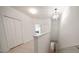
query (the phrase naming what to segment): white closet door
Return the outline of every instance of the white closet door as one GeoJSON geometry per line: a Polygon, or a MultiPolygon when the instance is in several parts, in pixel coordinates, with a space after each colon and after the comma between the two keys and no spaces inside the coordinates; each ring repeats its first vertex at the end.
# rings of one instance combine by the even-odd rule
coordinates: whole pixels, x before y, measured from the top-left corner
{"type": "Polygon", "coordinates": [[[6,52],[8,50],[8,46],[5,34],[3,23],[2,17],[0,15],[0,52],[6,52]]]}
{"type": "Polygon", "coordinates": [[[21,27],[22,25],[21,21],[18,20],[14,18],[7,16],[8,17],[3,17],[5,30],[7,38],[8,43],[8,47],[11,48],[12,48],[18,45],[23,43],[22,38],[22,28],[21,27]]]}
{"type": "Polygon", "coordinates": [[[18,45],[23,43],[23,38],[22,34],[23,36],[22,26],[22,22],[20,21],[16,21],[15,19],[15,36],[16,34],[15,38],[16,36],[15,41],[15,45],[18,45]]]}

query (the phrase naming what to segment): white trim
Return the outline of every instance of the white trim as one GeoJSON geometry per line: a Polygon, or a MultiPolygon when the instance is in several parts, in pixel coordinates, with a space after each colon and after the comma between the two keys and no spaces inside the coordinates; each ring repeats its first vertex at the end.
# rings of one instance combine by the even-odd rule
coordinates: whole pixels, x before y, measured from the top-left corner
{"type": "Polygon", "coordinates": [[[46,32],[44,33],[33,35],[35,37],[40,37],[44,35],[49,33],[50,32],[46,32]]]}

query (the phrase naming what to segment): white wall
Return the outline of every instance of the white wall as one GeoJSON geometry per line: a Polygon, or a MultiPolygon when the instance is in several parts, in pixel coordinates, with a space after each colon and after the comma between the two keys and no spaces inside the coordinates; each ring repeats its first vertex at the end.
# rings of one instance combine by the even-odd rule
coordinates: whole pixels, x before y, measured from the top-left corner
{"type": "Polygon", "coordinates": [[[51,35],[51,40],[58,40],[59,27],[60,22],[60,18],[56,19],[51,19],[51,34],[50,37],[51,35]]]}
{"type": "Polygon", "coordinates": [[[50,36],[49,33],[45,33],[47,34],[41,36],[41,37],[38,38],[38,53],[48,53],[49,51],[50,40],[50,36]]]}
{"type": "Polygon", "coordinates": [[[34,24],[40,24],[41,26],[41,31],[42,33],[49,32],[50,32],[50,30],[51,24],[49,23],[51,23],[50,20],[51,19],[41,19],[37,18],[39,19],[33,19],[32,21],[34,26],[34,24]]]}
{"type": "MultiPolygon", "coordinates": [[[[28,42],[28,41],[33,40],[33,36],[32,36],[32,23],[31,20],[33,19],[27,15],[28,15],[21,12],[16,9],[13,8],[11,7],[0,7],[0,14],[1,16],[5,16],[5,15],[10,17],[13,17],[22,21],[22,35],[23,35],[23,38],[22,38],[25,44],[25,42],[28,42]]],[[[7,38],[5,37],[6,35],[3,33],[4,35],[3,35],[3,38],[5,38],[4,40],[0,37],[0,41],[2,43],[3,42],[3,44],[2,47],[7,47],[7,45],[6,42],[4,40],[6,40],[7,38]]],[[[1,26],[0,27],[3,25],[0,24],[1,26]]],[[[5,30],[4,28],[3,30],[5,30]]],[[[0,17],[1,18],[1,17],[0,17]]],[[[2,19],[1,19],[2,20],[2,19]]],[[[1,28],[2,29],[2,28],[1,28]]],[[[5,31],[4,31],[5,32],[5,31]]],[[[1,33],[0,34],[1,34],[1,33]]]]}
{"type": "Polygon", "coordinates": [[[65,10],[62,16],[61,21],[60,27],[59,40],[59,47],[62,48],[71,47],[72,46],[79,45],[79,7],[75,7],[77,6],[73,7],[70,7],[65,10]]]}
{"type": "MultiPolygon", "coordinates": [[[[38,47],[37,50],[38,48],[38,53],[47,53],[49,48],[50,38],[50,29],[51,23],[50,25],[51,22],[50,21],[52,20],[48,19],[35,19],[31,22],[33,22],[33,26],[35,24],[41,24],[42,28],[42,33],[46,33],[47,34],[45,34],[43,35],[38,37],[38,43],[35,43],[39,46],[38,47]],[[47,33],[45,32],[49,32],[47,33]]],[[[35,47],[35,49],[36,49],[36,48],[35,47]]]]}

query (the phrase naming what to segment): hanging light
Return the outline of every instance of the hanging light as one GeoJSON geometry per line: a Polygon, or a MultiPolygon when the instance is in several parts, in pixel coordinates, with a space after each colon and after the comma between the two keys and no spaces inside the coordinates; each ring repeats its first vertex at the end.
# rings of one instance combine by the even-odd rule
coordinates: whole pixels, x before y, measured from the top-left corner
{"type": "Polygon", "coordinates": [[[53,14],[53,19],[58,19],[59,17],[58,13],[57,15],[56,13],[54,16],[53,14]]]}
{"type": "Polygon", "coordinates": [[[58,19],[59,17],[59,11],[56,7],[53,12],[53,19],[58,19]]]}

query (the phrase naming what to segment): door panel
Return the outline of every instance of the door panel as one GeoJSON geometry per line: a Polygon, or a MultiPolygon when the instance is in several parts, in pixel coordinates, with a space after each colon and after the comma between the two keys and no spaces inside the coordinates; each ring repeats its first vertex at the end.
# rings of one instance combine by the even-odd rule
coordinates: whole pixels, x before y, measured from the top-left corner
{"type": "Polygon", "coordinates": [[[3,23],[2,17],[0,15],[0,52],[6,52],[8,50],[8,46],[5,34],[3,23]]]}
{"type": "Polygon", "coordinates": [[[8,47],[10,48],[16,45],[14,45],[14,39],[15,37],[14,32],[15,34],[15,29],[13,23],[14,25],[14,21],[12,20],[7,20],[9,19],[5,17],[3,18],[4,22],[4,25],[7,38],[8,42],[8,47]],[[14,27],[14,31],[13,29],[14,27]]]}
{"type": "Polygon", "coordinates": [[[23,43],[23,41],[22,36],[23,38],[22,33],[22,22],[20,21],[15,21],[15,33],[16,37],[15,44],[18,45],[23,43]]]}
{"type": "Polygon", "coordinates": [[[21,25],[22,25],[20,20],[19,22],[17,19],[9,17],[3,17],[5,30],[7,38],[8,43],[8,47],[11,48],[12,48],[18,45],[23,43],[22,40],[22,33],[20,32],[22,32],[21,28],[22,30],[21,25]]]}

